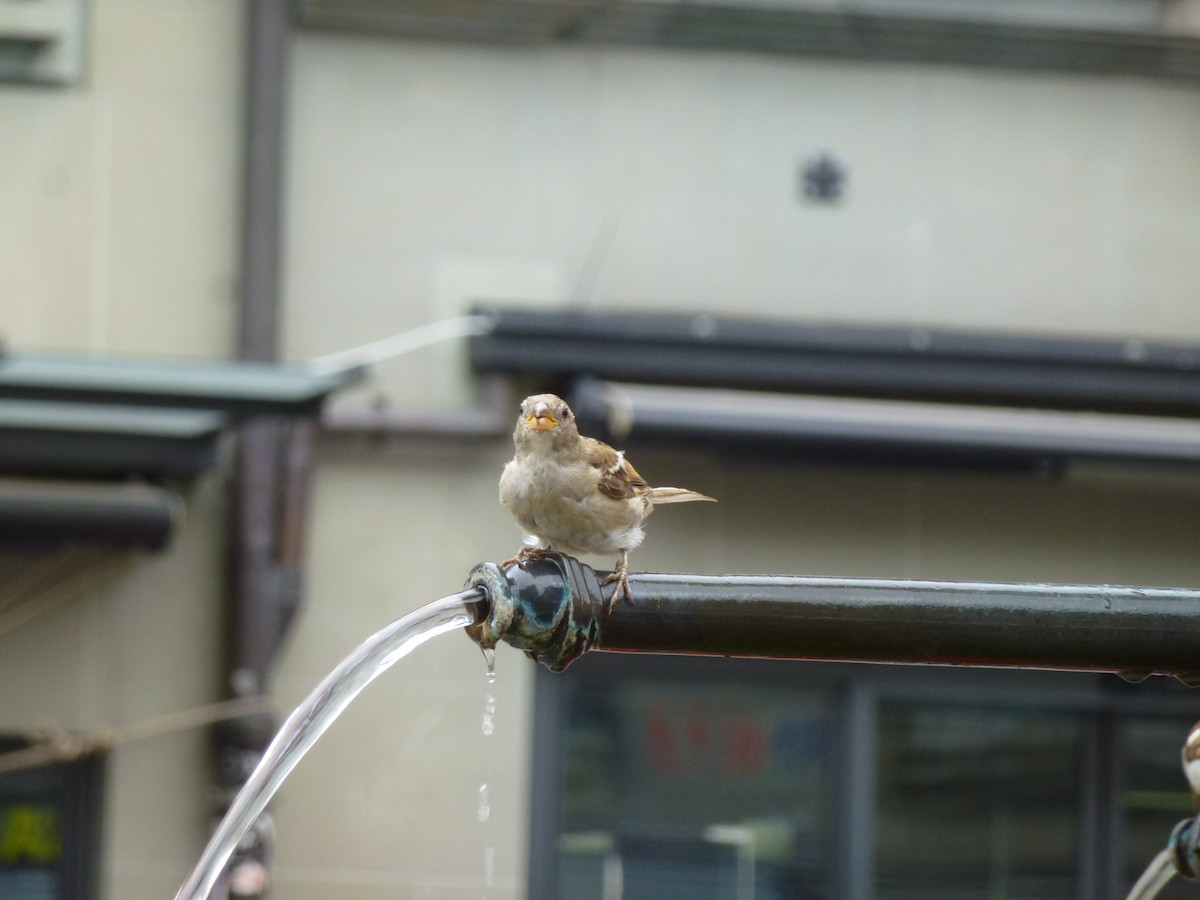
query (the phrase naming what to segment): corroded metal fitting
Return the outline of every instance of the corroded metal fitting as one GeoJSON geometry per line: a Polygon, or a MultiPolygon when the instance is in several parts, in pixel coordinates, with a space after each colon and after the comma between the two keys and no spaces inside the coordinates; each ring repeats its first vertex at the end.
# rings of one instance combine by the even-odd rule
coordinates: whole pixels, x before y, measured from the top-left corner
{"type": "Polygon", "coordinates": [[[481,589],[486,595],[488,614],[479,623],[467,627],[467,634],[484,648],[494,648],[501,639],[554,671],[561,671],[598,643],[603,598],[599,580],[592,569],[571,557],[556,553],[547,553],[519,565],[512,565],[502,571],[495,563],[480,563],[469,575],[467,586],[481,589]]]}
{"type": "Polygon", "coordinates": [[[1168,847],[1175,871],[1180,877],[1195,881],[1200,879],[1200,827],[1198,827],[1198,819],[1185,819],[1177,824],[1173,830],[1168,843],[1168,847]]]}
{"type": "Polygon", "coordinates": [[[510,586],[497,564],[486,562],[478,565],[472,570],[468,578],[467,587],[476,587],[483,591],[486,616],[466,628],[468,635],[484,649],[493,649],[507,632],[511,624],[514,606],[507,598],[510,586]]]}

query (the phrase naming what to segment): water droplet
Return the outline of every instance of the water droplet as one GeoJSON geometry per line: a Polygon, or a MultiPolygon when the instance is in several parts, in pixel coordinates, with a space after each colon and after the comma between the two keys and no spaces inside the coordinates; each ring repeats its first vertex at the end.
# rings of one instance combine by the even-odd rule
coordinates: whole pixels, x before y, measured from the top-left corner
{"type": "Polygon", "coordinates": [[[489,736],[494,733],[494,719],[496,708],[496,699],[495,694],[489,691],[485,701],[485,708],[482,721],[482,732],[485,736],[489,736]]]}
{"type": "Polygon", "coordinates": [[[488,784],[485,782],[480,786],[479,793],[479,803],[477,815],[480,822],[486,822],[490,817],[490,804],[489,795],[490,793],[488,784]]]}
{"type": "Polygon", "coordinates": [[[1116,672],[1122,679],[1131,684],[1137,684],[1147,680],[1152,673],[1145,671],[1127,670],[1127,671],[1116,672]]]}
{"type": "Polygon", "coordinates": [[[488,687],[485,697],[485,708],[482,721],[482,732],[486,737],[494,734],[494,717],[496,709],[496,696],[493,689],[495,681],[495,673],[494,666],[495,654],[494,650],[486,650],[485,654],[488,664],[488,687]]]}

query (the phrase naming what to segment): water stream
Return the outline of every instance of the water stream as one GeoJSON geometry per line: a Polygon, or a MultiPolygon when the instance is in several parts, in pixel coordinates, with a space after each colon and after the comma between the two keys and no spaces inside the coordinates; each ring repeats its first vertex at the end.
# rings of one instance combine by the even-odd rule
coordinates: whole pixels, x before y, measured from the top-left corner
{"type": "Polygon", "coordinates": [[[1159,892],[1176,874],[1172,860],[1172,856],[1170,850],[1163,850],[1154,858],[1133,887],[1127,896],[1127,900],[1153,900],[1159,892]]]}
{"type": "Polygon", "coordinates": [[[287,719],[230,807],[196,865],[176,895],[176,900],[203,900],[207,898],[237,844],[308,749],[369,683],[422,643],[442,633],[470,625],[476,619],[468,606],[484,599],[479,589],[470,589],[433,602],[389,624],[363,642],[332,670],[287,719]]]}

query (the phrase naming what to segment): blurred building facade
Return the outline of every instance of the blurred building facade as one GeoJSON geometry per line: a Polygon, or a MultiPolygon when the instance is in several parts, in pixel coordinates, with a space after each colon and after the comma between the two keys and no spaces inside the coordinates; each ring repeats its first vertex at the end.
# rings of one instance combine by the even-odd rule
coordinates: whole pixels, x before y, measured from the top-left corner
{"type": "MultiPolygon", "coordinates": [[[[512,4],[484,41],[457,21],[431,30],[422,4],[310,4],[289,6],[281,200],[279,358],[295,363],[465,313],[481,302],[618,317],[645,311],[1200,345],[1200,80],[1185,73],[830,57],[636,37],[580,39],[575,4],[512,4]],[[503,28],[548,10],[562,18],[517,40],[503,28]]],[[[1125,885],[1187,807],[1182,776],[1170,770],[1195,700],[1175,685],[1127,686],[1116,678],[685,660],[587,660],[553,677],[505,646],[497,654],[495,733],[484,736],[485,665],[471,641],[443,638],[424,647],[362,696],[298,767],[276,800],[276,897],[520,897],[555,889],[561,897],[658,896],[755,896],[868,898],[943,897],[1089,897],[1125,885]]],[[[86,76],[66,86],[0,84],[0,324],[9,348],[218,360],[237,356],[242,270],[248,3],[102,0],[88,7],[86,76]]],[[[1199,480],[1189,470],[1079,465],[1047,478],[1024,473],[808,462],[648,444],[629,448],[651,482],[683,484],[719,498],[717,506],[659,511],[633,567],[644,570],[1167,585],[1200,584],[1199,480]]],[[[265,690],[284,715],[358,642],[387,621],[458,588],[474,563],[511,557],[521,536],[495,497],[509,429],[434,428],[478,412],[509,421],[458,341],[374,364],[368,382],[335,398],[317,445],[301,607],[265,690]]],[[[227,459],[180,487],[188,515],[163,552],[6,551],[0,626],[0,740],[131,725],[222,699],[232,468],[227,459]]],[[[210,733],[193,727],[111,747],[91,777],[96,874],[79,896],[169,897],[199,853],[212,822],[210,733]]],[[[1147,3],[1147,21],[1194,54],[1193,8],[1147,3]]]]}

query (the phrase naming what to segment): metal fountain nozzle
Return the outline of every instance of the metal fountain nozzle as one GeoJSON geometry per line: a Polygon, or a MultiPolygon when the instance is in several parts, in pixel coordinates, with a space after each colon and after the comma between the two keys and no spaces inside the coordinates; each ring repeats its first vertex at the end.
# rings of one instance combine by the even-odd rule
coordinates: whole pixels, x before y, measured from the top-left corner
{"type": "Polygon", "coordinates": [[[592,569],[572,557],[557,553],[546,553],[519,565],[511,565],[502,571],[496,563],[485,562],[475,567],[468,576],[467,586],[482,590],[486,596],[487,615],[475,624],[466,628],[468,635],[485,649],[493,649],[501,639],[556,672],[564,670],[569,664],[596,645],[599,637],[599,612],[603,607],[600,580],[592,569]]]}

